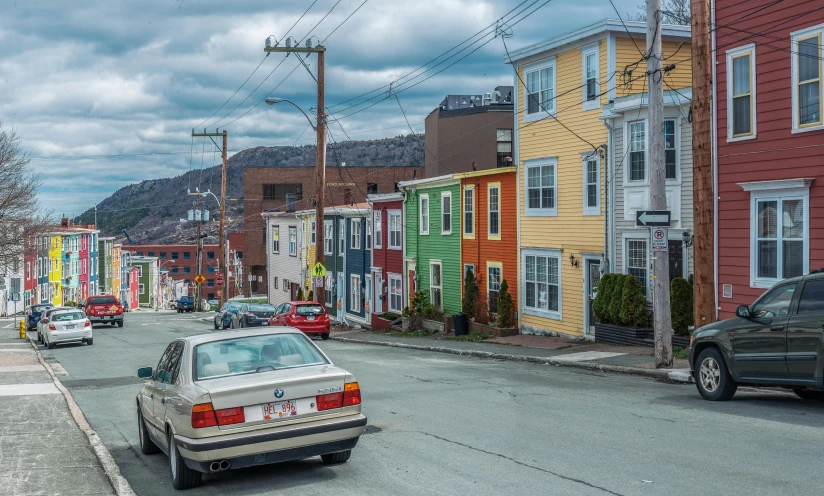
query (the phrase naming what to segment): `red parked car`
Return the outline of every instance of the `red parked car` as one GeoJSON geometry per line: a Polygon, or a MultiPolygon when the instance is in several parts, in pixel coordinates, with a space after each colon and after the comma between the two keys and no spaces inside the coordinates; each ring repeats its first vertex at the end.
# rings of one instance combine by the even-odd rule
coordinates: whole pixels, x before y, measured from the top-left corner
{"type": "Polygon", "coordinates": [[[116,297],[112,295],[100,295],[98,296],[91,296],[86,299],[82,308],[88,318],[92,324],[115,324],[119,327],[123,327],[124,323],[124,308],[116,297]]]}
{"type": "Polygon", "coordinates": [[[331,323],[330,319],[324,307],[316,302],[296,301],[293,301],[283,304],[278,307],[274,315],[268,321],[268,326],[285,326],[297,328],[308,335],[319,334],[325,340],[329,338],[331,323]]]}

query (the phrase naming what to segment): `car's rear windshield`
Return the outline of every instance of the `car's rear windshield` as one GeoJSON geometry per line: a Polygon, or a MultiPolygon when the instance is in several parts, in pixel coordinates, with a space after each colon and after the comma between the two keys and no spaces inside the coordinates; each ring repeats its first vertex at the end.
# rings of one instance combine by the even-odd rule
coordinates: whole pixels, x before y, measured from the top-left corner
{"type": "Polygon", "coordinates": [[[52,315],[52,321],[57,322],[69,321],[78,320],[82,320],[86,318],[86,315],[82,312],[59,312],[52,315]]]}
{"type": "Polygon", "coordinates": [[[324,308],[319,304],[305,304],[301,305],[297,305],[295,310],[297,315],[306,316],[314,315],[315,316],[324,314],[324,308]]]}
{"type": "Polygon", "coordinates": [[[264,304],[251,304],[253,305],[249,305],[249,310],[253,312],[274,312],[276,308],[272,305],[264,304]]]}
{"type": "Polygon", "coordinates": [[[36,305],[32,306],[32,311],[35,312],[41,312],[45,310],[53,307],[54,306],[49,304],[46,304],[42,305],[36,305]]]}
{"type": "Polygon", "coordinates": [[[291,333],[236,338],[197,345],[194,350],[194,372],[195,380],[203,380],[290,368],[327,364],[328,362],[303,334],[291,333]]]}
{"type": "Polygon", "coordinates": [[[180,299],[180,301],[193,301],[194,299],[194,297],[192,296],[182,296],[180,299]]]}
{"type": "Polygon", "coordinates": [[[118,302],[114,296],[103,296],[101,297],[96,297],[88,299],[88,303],[94,305],[102,305],[115,304],[118,302]]]}

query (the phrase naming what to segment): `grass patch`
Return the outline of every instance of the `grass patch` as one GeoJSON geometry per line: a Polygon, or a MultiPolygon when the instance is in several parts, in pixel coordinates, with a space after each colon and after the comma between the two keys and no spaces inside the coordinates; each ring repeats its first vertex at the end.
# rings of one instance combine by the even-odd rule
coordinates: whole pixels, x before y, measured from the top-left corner
{"type": "Polygon", "coordinates": [[[681,359],[685,360],[688,359],[688,349],[678,347],[674,347],[672,351],[673,351],[673,358],[677,359],[681,359]]]}
{"type": "Polygon", "coordinates": [[[478,342],[487,340],[492,338],[494,336],[489,333],[484,333],[472,332],[467,335],[455,336],[451,336],[444,339],[453,341],[464,342],[478,342]]]}

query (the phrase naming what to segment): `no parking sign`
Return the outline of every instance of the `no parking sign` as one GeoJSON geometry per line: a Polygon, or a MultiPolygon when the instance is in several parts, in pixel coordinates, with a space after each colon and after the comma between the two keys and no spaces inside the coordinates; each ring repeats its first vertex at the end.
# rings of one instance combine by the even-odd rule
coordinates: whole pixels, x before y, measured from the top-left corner
{"type": "Polygon", "coordinates": [[[668,251],[668,237],[667,228],[663,227],[651,228],[652,250],[655,251],[668,251]]]}

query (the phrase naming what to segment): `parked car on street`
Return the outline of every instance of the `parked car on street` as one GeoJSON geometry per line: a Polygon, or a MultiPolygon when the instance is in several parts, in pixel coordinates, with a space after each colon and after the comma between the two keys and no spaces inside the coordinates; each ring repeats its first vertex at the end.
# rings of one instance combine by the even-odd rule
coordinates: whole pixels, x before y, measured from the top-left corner
{"type": "Polygon", "coordinates": [[[30,331],[36,329],[37,325],[41,318],[43,312],[46,310],[54,307],[55,306],[49,303],[43,304],[34,304],[29,306],[26,311],[27,319],[27,330],[30,331]]]}
{"type": "Polygon", "coordinates": [[[268,325],[268,321],[275,313],[275,307],[270,304],[243,304],[246,306],[242,310],[235,315],[236,324],[235,327],[251,327],[264,325],[268,325]]]}
{"type": "Polygon", "coordinates": [[[224,304],[222,308],[217,309],[214,319],[214,329],[222,329],[239,327],[238,315],[243,312],[245,313],[248,308],[248,304],[229,301],[224,304]]]}
{"type": "Polygon", "coordinates": [[[48,328],[49,319],[54,312],[62,310],[72,310],[76,308],[72,307],[67,307],[61,306],[59,307],[54,307],[44,310],[41,314],[41,318],[36,327],[37,331],[37,342],[41,344],[45,344],[44,336],[48,328]]]}
{"type": "Polygon", "coordinates": [[[194,296],[183,296],[177,300],[176,309],[178,313],[189,312],[194,312],[195,300],[194,296]]]}
{"type": "Polygon", "coordinates": [[[68,344],[85,343],[89,345],[93,344],[92,324],[83,311],[76,309],[61,309],[50,314],[50,316],[44,330],[43,337],[45,346],[49,349],[53,349],[58,344],[68,344]]]}
{"type": "Polygon", "coordinates": [[[148,455],[161,451],[167,454],[173,487],[180,490],[195,487],[201,483],[202,474],[318,456],[327,464],[347,462],[368,421],[361,413],[361,392],[354,375],[337,366],[306,336],[294,329],[267,329],[203,334],[177,339],[168,346],[155,368],[145,367],[138,370],[138,377],[148,379],[136,397],[139,440],[142,453],[148,455]]]}
{"type": "Polygon", "coordinates": [[[114,295],[100,295],[98,296],[91,296],[86,300],[83,307],[84,312],[92,324],[107,324],[116,325],[119,327],[124,327],[124,309],[119,300],[114,295]]]}
{"type": "Polygon", "coordinates": [[[759,298],[750,306],[742,305],[737,308],[736,317],[704,326],[693,332],[689,354],[689,362],[699,393],[707,400],[728,400],[734,395],[739,385],[785,387],[793,390],[802,399],[824,399],[824,283],[824,268],[805,276],[788,279],[777,284],[759,298]]]}
{"type": "Polygon", "coordinates": [[[287,326],[294,327],[307,334],[318,334],[325,340],[329,338],[331,326],[331,321],[324,307],[316,302],[296,301],[281,304],[277,309],[274,316],[269,319],[269,326],[287,326]]]}

